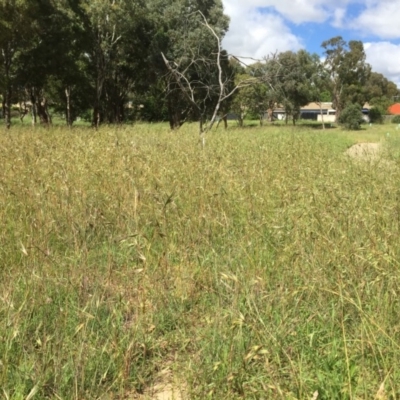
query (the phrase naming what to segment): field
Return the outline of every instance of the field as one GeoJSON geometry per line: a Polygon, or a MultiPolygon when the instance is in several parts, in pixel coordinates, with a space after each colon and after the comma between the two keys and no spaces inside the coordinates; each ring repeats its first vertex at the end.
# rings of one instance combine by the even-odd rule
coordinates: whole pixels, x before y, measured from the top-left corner
{"type": "Polygon", "coordinates": [[[180,132],[170,132],[165,125],[154,124],[115,128],[37,129],[21,126],[0,135],[0,395],[5,399],[161,399],[162,392],[173,392],[174,399],[400,399],[400,134],[395,125],[369,126],[355,134],[332,128],[324,131],[307,127],[221,128],[208,134],[204,150],[199,146],[196,125],[184,125],[180,132]],[[354,159],[345,155],[346,149],[357,142],[380,142],[383,155],[354,159]]]}

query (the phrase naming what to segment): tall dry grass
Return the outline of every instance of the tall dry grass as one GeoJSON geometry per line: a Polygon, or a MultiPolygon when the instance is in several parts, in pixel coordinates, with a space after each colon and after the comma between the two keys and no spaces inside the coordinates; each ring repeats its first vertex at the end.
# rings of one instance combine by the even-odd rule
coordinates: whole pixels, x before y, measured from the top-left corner
{"type": "Polygon", "coordinates": [[[196,127],[188,125],[179,132],[169,132],[164,125],[140,125],[128,128],[105,128],[97,132],[86,129],[33,130],[22,127],[0,136],[0,277],[0,385],[4,398],[123,399],[146,393],[167,365],[186,388],[189,398],[237,399],[242,398],[323,399],[400,398],[399,268],[400,184],[395,131],[388,140],[385,131],[392,127],[370,128],[357,136],[332,130],[324,132],[301,128],[273,127],[222,130],[209,134],[204,152],[197,144],[196,127]],[[342,154],[351,143],[386,138],[391,161],[355,162],[342,154]]]}

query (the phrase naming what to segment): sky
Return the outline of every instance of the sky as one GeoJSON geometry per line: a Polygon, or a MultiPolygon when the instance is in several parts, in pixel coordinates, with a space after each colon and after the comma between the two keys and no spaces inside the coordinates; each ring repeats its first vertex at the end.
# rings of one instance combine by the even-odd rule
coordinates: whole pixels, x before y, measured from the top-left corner
{"type": "Polygon", "coordinates": [[[367,57],[367,61],[372,67],[373,71],[381,73],[394,82],[400,87],[400,0],[237,0],[223,0],[225,12],[230,18],[230,28],[223,41],[223,46],[231,54],[242,57],[249,57],[260,59],[273,53],[290,50],[294,51],[305,49],[311,53],[316,53],[323,57],[322,42],[336,36],[342,36],[344,40],[359,40],[363,42],[367,57]]]}

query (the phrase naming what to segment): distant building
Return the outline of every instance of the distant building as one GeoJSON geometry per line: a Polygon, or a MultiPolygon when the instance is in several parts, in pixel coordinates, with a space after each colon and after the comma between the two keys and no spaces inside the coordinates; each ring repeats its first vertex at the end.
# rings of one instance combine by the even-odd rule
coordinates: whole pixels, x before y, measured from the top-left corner
{"type": "Polygon", "coordinates": [[[391,106],[390,106],[388,110],[389,114],[396,115],[400,115],[400,103],[396,103],[391,106]]]}
{"type": "MultiPolygon", "coordinates": [[[[336,111],[333,107],[333,102],[324,102],[320,103],[316,102],[312,102],[304,106],[300,110],[300,119],[312,120],[322,122],[322,117],[325,122],[336,122],[336,111]]],[[[275,119],[281,120],[285,120],[286,114],[284,108],[280,107],[274,110],[273,114],[275,119]]],[[[369,118],[368,114],[371,107],[368,103],[365,103],[364,108],[363,106],[362,111],[364,118],[368,123],[369,118]]]]}
{"type": "Polygon", "coordinates": [[[336,117],[336,110],[333,109],[332,102],[323,102],[319,103],[315,102],[312,102],[307,105],[301,108],[300,113],[300,119],[315,120],[321,122],[323,117],[324,122],[334,122],[336,117]]]}
{"type": "MultiPolygon", "coordinates": [[[[332,102],[324,102],[320,103],[312,102],[307,105],[302,107],[300,110],[300,119],[313,120],[317,121],[321,121],[321,110],[325,122],[334,122],[335,120],[336,111],[332,107],[332,102]]],[[[275,119],[279,120],[283,120],[286,118],[286,114],[284,108],[279,107],[274,110],[273,114],[275,119]]]]}

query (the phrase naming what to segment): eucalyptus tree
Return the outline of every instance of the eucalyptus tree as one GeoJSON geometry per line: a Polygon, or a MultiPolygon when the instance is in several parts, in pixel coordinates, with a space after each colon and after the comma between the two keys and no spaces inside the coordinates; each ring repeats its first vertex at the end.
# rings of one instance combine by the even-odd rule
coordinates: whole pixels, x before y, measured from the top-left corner
{"type": "MultiPolygon", "coordinates": [[[[245,85],[239,88],[234,95],[230,104],[230,111],[234,114],[238,124],[242,128],[244,125],[244,120],[248,113],[252,113],[253,110],[252,105],[253,105],[254,87],[249,85],[245,85]]],[[[242,82],[247,82],[252,77],[248,74],[245,73],[236,75],[235,80],[235,85],[241,85],[242,82]]]]}
{"type": "Polygon", "coordinates": [[[87,111],[91,103],[94,93],[93,89],[89,59],[88,55],[90,50],[90,38],[85,29],[85,25],[82,21],[83,10],[81,8],[81,0],[53,0],[54,8],[53,12],[58,14],[57,19],[52,18],[56,32],[52,34],[53,39],[49,40],[47,34],[44,42],[50,41],[49,45],[52,49],[53,53],[44,52],[47,54],[51,54],[51,58],[56,58],[57,62],[50,62],[47,71],[46,83],[43,90],[50,99],[53,110],[65,116],[65,120],[68,126],[72,126],[75,119],[87,111]]]}
{"type": "Polygon", "coordinates": [[[228,29],[229,19],[223,12],[222,0],[150,0],[148,4],[149,12],[153,19],[156,28],[151,47],[152,56],[150,57],[153,82],[162,80],[165,90],[165,100],[168,110],[171,129],[178,129],[188,118],[192,118],[203,121],[212,113],[212,107],[218,92],[220,72],[217,67],[218,59],[224,78],[234,75],[230,66],[227,54],[221,50],[220,42],[228,29]],[[185,83],[186,89],[182,91],[184,82],[176,77],[179,70],[187,79],[185,83]],[[187,94],[192,91],[197,99],[193,102],[187,94]],[[191,82],[191,89],[186,83],[191,82]]]}
{"type": "Polygon", "coordinates": [[[124,107],[129,95],[141,81],[146,70],[147,51],[152,34],[150,25],[148,21],[145,0],[81,0],[79,7],[81,21],[88,36],[89,46],[86,56],[87,56],[92,77],[93,93],[92,107],[93,111],[92,121],[94,126],[98,127],[101,122],[105,120],[109,122],[121,122],[124,118],[124,107]]]}
{"type": "Polygon", "coordinates": [[[371,69],[370,65],[366,62],[366,56],[362,41],[350,41],[347,43],[340,35],[329,40],[323,42],[322,46],[325,50],[325,68],[329,75],[330,81],[330,89],[334,106],[336,109],[336,119],[338,120],[343,109],[348,103],[357,102],[362,106],[366,96],[363,92],[363,88],[367,81],[370,75],[371,69]]]}
{"type": "Polygon", "coordinates": [[[279,87],[280,86],[283,70],[281,65],[278,60],[278,54],[273,54],[272,56],[264,58],[264,60],[256,62],[247,66],[246,71],[251,77],[255,78],[257,83],[251,87],[250,106],[252,113],[257,115],[262,126],[266,114],[269,122],[273,122],[273,114],[275,109],[279,106],[282,101],[282,93],[279,87]]]}
{"type": "Polygon", "coordinates": [[[378,108],[382,114],[386,114],[388,108],[395,100],[399,98],[399,90],[396,84],[388,79],[383,75],[376,72],[372,72],[365,86],[365,90],[368,102],[372,105],[378,108]]]}
{"type": "Polygon", "coordinates": [[[325,68],[323,63],[320,58],[317,54],[311,54],[310,75],[310,100],[315,102],[319,105],[320,109],[320,113],[322,125],[322,128],[325,129],[324,118],[322,108],[322,102],[326,101],[330,101],[330,97],[329,88],[330,81],[328,72],[325,68]]]}
{"type": "Polygon", "coordinates": [[[376,99],[384,97],[388,99],[392,99],[399,95],[399,89],[395,83],[387,79],[383,74],[375,72],[371,72],[366,84],[366,89],[368,94],[369,100],[376,99]]]}
{"type": "Polygon", "coordinates": [[[77,76],[82,67],[79,65],[84,49],[81,44],[83,35],[82,29],[78,29],[78,26],[69,7],[71,1],[63,0],[37,0],[34,7],[31,11],[31,16],[35,23],[36,29],[31,35],[28,48],[19,56],[16,78],[20,89],[20,96],[31,102],[32,124],[36,123],[37,119],[46,124],[51,123],[51,114],[49,110],[49,102],[52,106],[62,102],[61,98],[66,96],[70,99],[71,84],[79,80],[77,76]],[[65,94],[60,95],[54,88],[59,81],[65,94]]]}
{"type": "MultiPolygon", "coordinates": [[[[82,45],[83,31],[73,16],[72,6],[80,0],[0,0],[0,31],[1,64],[3,80],[0,84],[3,94],[3,107],[6,125],[10,126],[10,110],[11,102],[23,104],[28,104],[31,111],[33,124],[38,118],[43,123],[51,123],[51,118],[48,105],[57,106],[71,89],[71,85],[81,83],[80,88],[85,93],[84,76],[78,77],[83,70],[82,65],[85,49],[82,45]],[[61,94],[55,89],[58,84],[62,88],[61,94]]],[[[28,108],[21,112],[21,117],[28,108]]]]}
{"type": "Polygon", "coordinates": [[[2,99],[2,112],[6,127],[10,129],[11,123],[11,106],[13,98],[17,90],[17,86],[16,77],[19,57],[31,45],[31,38],[36,29],[35,21],[31,18],[35,5],[33,1],[25,0],[0,0],[0,88],[2,99]]]}
{"type": "Polygon", "coordinates": [[[303,49],[296,53],[289,51],[281,53],[277,55],[277,64],[280,68],[280,72],[277,77],[277,83],[275,88],[280,94],[280,100],[285,110],[286,116],[286,123],[291,116],[294,125],[300,116],[300,111],[301,107],[309,103],[311,99],[311,86],[310,82],[313,72],[313,59],[311,55],[303,49]]]}

